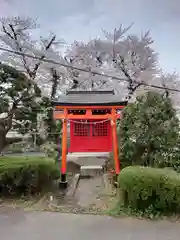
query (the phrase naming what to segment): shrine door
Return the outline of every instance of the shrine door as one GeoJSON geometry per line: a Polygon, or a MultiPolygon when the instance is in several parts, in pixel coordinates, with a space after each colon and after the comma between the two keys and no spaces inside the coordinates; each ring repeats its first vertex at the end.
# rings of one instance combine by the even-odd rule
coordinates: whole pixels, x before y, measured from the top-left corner
{"type": "Polygon", "coordinates": [[[98,124],[96,120],[91,120],[85,121],[87,120],[82,120],[80,123],[79,119],[77,122],[71,122],[70,125],[70,145],[68,151],[71,152],[111,152],[112,150],[112,138],[110,121],[106,121],[102,122],[100,119],[98,124]]]}

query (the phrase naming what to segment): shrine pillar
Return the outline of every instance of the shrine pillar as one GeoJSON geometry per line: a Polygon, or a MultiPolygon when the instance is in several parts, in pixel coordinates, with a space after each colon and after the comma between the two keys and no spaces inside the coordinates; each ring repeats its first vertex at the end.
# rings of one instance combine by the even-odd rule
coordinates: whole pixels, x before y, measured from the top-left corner
{"type": "MultiPolygon", "coordinates": [[[[65,188],[67,187],[67,178],[66,174],[67,162],[67,120],[66,118],[61,121],[63,122],[62,130],[62,156],[61,165],[61,169],[60,174],[61,172],[60,181],[60,187],[65,188]]],[[[67,109],[64,109],[64,116],[66,117],[67,115],[67,109]]]]}
{"type": "Polygon", "coordinates": [[[113,145],[113,150],[114,158],[115,168],[116,174],[117,176],[120,172],[120,163],[118,155],[118,144],[117,133],[116,120],[115,116],[116,112],[116,109],[113,108],[112,111],[112,116],[113,114],[111,122],[112,128],[113,145]]]}

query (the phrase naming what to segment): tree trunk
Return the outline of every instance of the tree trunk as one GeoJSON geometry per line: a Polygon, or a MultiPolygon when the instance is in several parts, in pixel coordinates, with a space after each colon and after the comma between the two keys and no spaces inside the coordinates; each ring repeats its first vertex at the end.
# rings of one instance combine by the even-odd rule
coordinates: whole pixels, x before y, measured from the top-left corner
{"type": "Polygon", "coordinates": [[[22,141],[22,138],[18,137],[7,138],[6,134],[7,135],[8,134],[4,131],[0,130],[0,153],[2,153],[3,149],[7,146],[14,143],[22,141]]]}
{"type": "Polygon", "coordinates": [[[4,131],[0,131],[0,154],[5,147],[7,143],[6,138],[6,133],[4,131]]]}

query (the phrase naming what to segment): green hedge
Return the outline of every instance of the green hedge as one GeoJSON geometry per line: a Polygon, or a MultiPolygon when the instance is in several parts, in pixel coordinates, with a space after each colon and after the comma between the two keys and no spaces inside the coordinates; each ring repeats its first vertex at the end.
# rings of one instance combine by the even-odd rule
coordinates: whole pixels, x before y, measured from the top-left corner
{"type": "Polygon", "coordinates": [[[127,207],[127,206],[137,210],[145,211],[147,208],[151,208],[157,211],[165,213],[170,212],[180,212],[180,174],[172,170],[168,169],[161,169],[146,167],[135,166],[131,166],[123,169],[119,176],[118,181],[120,192],[120,198],[123,202],[123,205],[127,207]]]}
{"type": "Polygon", "coordinates": [[[0,195],[9,194],[33,194],[41,191],[49,185],[55,180],[59,178],[59,172],[58,168],[53,159],[45,157],[24,157],[21,156],[17,157],[0,157],[0,195]]]}

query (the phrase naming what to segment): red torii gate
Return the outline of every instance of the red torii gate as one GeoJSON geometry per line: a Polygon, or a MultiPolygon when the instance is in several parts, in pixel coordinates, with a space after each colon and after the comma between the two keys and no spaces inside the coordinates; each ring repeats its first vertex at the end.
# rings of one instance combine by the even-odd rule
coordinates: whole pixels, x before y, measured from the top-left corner
{"type": "Polygon", "coordinates": [[[53,114],[55,120],[63,120],[62,137],[62,157],[61,174],[61,178],[60,182],[66,186],[67,185],[66,174],[66,166],[67,144],[67,122],[70,121],[70,144],[68,152],[109,152],[113,151],[114,153],[115,170],[117,175],[120,173],[120,162],[118,158],[118,148],[116,128],[116,120],[120,118],[120,111],[127,105],[127,101],[120,101],[118,96],[114,94],[114,91],[68,91],[66,95],[62,95],[56,102],[56,100],[52,101],[54,109],[53,114]]]}

